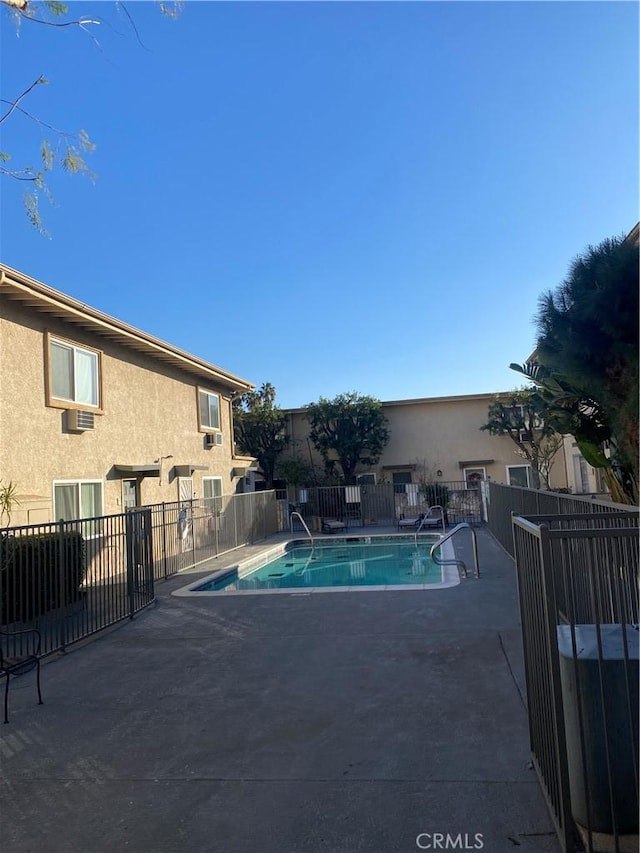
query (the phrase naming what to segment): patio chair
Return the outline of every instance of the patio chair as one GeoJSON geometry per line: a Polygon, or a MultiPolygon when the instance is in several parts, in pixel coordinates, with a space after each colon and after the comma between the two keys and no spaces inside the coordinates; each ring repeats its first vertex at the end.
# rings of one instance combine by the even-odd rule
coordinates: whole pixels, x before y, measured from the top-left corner
{"type": "Polygon", "coordinates": [[[417,516],[413,515],[406,517],[401,517],[398,521],[398,530],[405,528],[417,528],[421,525],[421,529],[436,527],[442,523],[442,517],[440,508],[430,507],[426,513],[419,513],[417,516]]]}
{"type": "Polygon", "coordinates": [[[347,528],[345,522],[338,520],[334,518],[322,518],[322,532],[330,533],[334,533],[339,531],[343,531],[347,528]]]}
{"type": "Polygon", "coordinates": [[[43,704],[40,685],[40,659],[41,637],[40,632],[34,629],[17,631],[0,630],[0,678],[5,678],[4,703],[4,723],[9,723],[8,710],[9,687],[12,676],[18,676],[34,668],[36,669],[36,682],[39,704],[43,704]]]}
{"type": "Polygon", "coordinates": [[[417,527],[425,516],[425,513],[417,507],[405,507],[406,516],[404,512],[398,519],[397,522],[398,530],[405,528],[410,528],[417,527]]]}
{"type": "Polygon", "coordinates": [[[439,507],[430,507],[423,520],[422,524],[422,528],[431,527],[436,527],[442,524],[444,530],[444,524],[445,526],[444,517],[444,511],[439,507]]]}

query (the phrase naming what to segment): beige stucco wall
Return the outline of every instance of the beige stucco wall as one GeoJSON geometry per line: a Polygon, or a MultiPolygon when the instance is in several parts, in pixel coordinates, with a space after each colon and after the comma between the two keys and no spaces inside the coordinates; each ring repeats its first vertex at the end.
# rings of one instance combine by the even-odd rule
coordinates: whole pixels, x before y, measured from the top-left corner
{"type": "MultiPolygon", "coordinates": [[[[421,470],[425,468],[430,480],[438,470],[442,471],[441,481],[459,481],[463,479],[462,461],[470,463],[467,467],[484,467],[487,476],[496,482],[507,483],[507,465],[528,464],[516,454],[517,448],[510,438],[495,436],[479,430],[486,421],[488,408],[494,394],[450,398],[437,398],[414,401],[399,401],[383,403],[383,409],[389,423],[390,439],[377,465],[368,469],[391,481],[392,469],[415,466],[414,481],[417,482],[421,470]]],[[[294,441],[290,453],[296,453],[304,462],[309,462],[310,456],[308,438],[309,426],[302,410],[289,411],[290,432],[294,441]]],[[[567,487],[563,451],[555,457],[551,473],[551,488],[567,487]]],[[[311,456],[318,469],[322,471],[322,460],[311,443],[311,456]]]]}
{"type": "Polygon", "coordinates": [[[202,465],[209,470],[193,472],[194,494],[202,497],[202,476],[221,476],[224,494],[234,493],[239,478],[231,476],[233,467],[242,464],[232,459],[230,400],[229,391],[101,337],[39,313],[0,296],[0,479],[16,483],[20,502],[11,515],[11,524],[33,523],[52,519],[53,480],[103,480],[104,513],[122,511],[122,481],[112,470],[114,464],[151,464],[160,457],[173,456],[163,463],[163,477],[146,477],[140,480],[140,501],[144,504],[178,500],[178,485],[173,465],[202,465]],[[96,415],[94,432],[68,433],[63,409],[46,405],[44,341],[45,331],[102,351],[103,414],[96,415]],[[198,426],[197,387],[220,393],[223,446],[206,449],[198,426]]]}

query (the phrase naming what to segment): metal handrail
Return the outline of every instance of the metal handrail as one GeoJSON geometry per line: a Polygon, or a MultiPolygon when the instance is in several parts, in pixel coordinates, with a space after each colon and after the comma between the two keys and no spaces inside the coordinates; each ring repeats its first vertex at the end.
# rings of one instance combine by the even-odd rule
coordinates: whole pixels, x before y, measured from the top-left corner
{"type": "Polygon", "coordinates": [[[313,549],[314,545],[314,539],[304,519],[300,513],[296,511],[290,512],[290,526],[291,532],[293,532],[292,521],[294,516],[297,516],[302,524],[308,535],[311,541],[312,547],[313,549]]]}
{"type": "Polygon", "coordinates": [[[437,565],[456,565],[462,569],[463,577],[467,579],[468,573],[467,567],[464,561],[456,559],[450,560],[444,560],[437,557],[436,550],[442,546],[444,542],[452,538],[461,529],[468,528],[472,535],[473,544],[474,574],[476,578],[480,577],[478,561],[478,552],[476,531],[466,521],[458,524],[436,542],[432,547],[430,551],[430,557],[437,565]]]}
{"type": "MultiPolygon", "coordinates": [[[[440,505],[434,505],[429,508],[429,512],[433,509],[438,509],[440,510],[443,533],[446,529],[444,514],[444,508],[440,505]]],[[[417,547],[417,537],[424,524],[427,519],[428,512],[423,517],[420,522],[415,532],[415,541],[417,547]]]]}

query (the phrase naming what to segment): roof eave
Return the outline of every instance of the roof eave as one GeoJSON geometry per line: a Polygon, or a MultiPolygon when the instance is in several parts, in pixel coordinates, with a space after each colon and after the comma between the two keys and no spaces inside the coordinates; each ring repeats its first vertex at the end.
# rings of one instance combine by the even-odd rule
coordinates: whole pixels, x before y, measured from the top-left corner
{"type": "Polygon", "coordinates": [[[232,391],[243,392],[253,389],[256,385],[227,372],[189,353],[106,314],[3,264],[0,268],[0,292],[41,312],[50,314],[73,324],[87,329],[103,337],[116,341],[126,347],[146,354],[158,361],[168,364],[223,386],[232,391]]]}

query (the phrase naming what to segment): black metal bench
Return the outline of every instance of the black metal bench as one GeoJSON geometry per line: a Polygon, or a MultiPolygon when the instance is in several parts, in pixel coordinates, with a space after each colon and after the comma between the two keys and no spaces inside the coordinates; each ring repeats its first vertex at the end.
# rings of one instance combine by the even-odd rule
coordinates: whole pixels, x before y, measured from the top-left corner
{"type": "Polygon", "coordinates": [[[35,666],[37,673],[37,688],[39,704],[43,704],[40,685],[40,660],[41,638],[39,631],[32,629],[20,631],[0,631],[0,678],[5,678],[4,709],[4,724],[8,723],[8,698],[10,681],[12,676],[17,676],[32,670],[35,666]]]}

